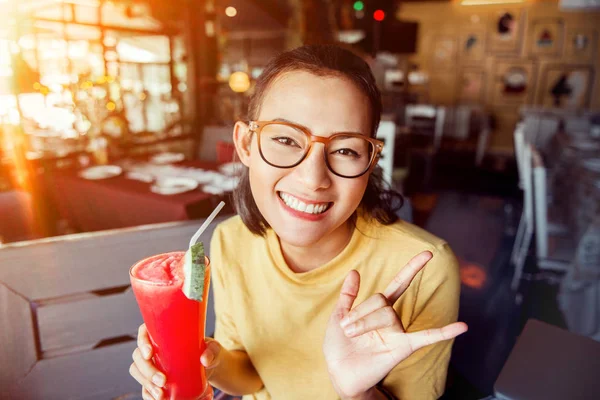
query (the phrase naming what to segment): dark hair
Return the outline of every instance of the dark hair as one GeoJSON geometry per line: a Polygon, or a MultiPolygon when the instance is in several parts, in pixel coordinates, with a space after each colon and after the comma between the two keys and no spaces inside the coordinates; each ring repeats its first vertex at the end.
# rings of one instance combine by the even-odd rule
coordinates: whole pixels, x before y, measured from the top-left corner
{"type": "MultiPolygon", "coordinates": [[[[341,77],[349,80],[357,86],[368,98],[371,110],[371,129],[370,136],[375,137],[380,120],[382,109],[381,96],[372,73],[367,63],[353,52],[334,45],[307,45],[280,54],[270,61],[258,79],[249,103],[248,112],[248,120],[257,120],[263,99],[274,81],[285,73],[293,71],[305,71],[318,76],[329,77],[341,77]]],[[[367,186],[360,205],[365,212],[365,216],[374,218],[381,223],[387,225],[394,223],[398,220],[397,211],[403,206],[403,199],[402,195],[388,187],[383,180],[381,169],[377,165],[370,174],[367,186]]],[[[255,202],[250,187],[248,167],[243,167],[241,172],[240,181],[233,194],[233,200],[236,211],[240,216],[245,225],[255,234],[264,235],[269,225],[260,212],[255,202]]],[[[355,211],[349,222],[356,224],[357,213],[355,211]]]]}

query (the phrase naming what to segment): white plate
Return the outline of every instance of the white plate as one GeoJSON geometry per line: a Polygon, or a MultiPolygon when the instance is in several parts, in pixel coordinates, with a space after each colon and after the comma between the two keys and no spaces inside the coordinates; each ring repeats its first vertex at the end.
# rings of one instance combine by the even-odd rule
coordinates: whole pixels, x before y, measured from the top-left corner
{"type": "Polygon", "coordinates": [[[96,166],[85,169],[80,172],[79,176],[85,179],[94,180],[105,179],[117,176],[123,172],[121,167],[114,165],[103,165],[99,166],[96,166]]]}
{"type": "Polygon", "coordinates": [[[156,184],[151,186],[150,190],[155,193],[165,195],[173,195],[187,192],[196,189],[198,186],[198,182],[193,179],[189,178],[179,177],[168,177],[159,179],[156,184]]]}
{"type": "Polygon", "coordinates": [[[231,162],[221,165],[219,168],[220,172],[226,175],[232,176],[237,174],[240,172],[243,165],[241,162],[231,162]]]}
{"type": "Polygon", "coordinates": [[[596,148],[600,149],[600,143],[595,141],[585,140],[586,141],[580,140],[582,141],[575,141],[570,145],[573,147],[579,150],[585,150],[596,149],[596,148]]]}
{"type": "Polygon", "coordinates": [[[154,156],[150,159],[151,162],[155,164],[167,164],[179,162],[185,160],[185,155],[182,153],[161,153],[154,156]]]}

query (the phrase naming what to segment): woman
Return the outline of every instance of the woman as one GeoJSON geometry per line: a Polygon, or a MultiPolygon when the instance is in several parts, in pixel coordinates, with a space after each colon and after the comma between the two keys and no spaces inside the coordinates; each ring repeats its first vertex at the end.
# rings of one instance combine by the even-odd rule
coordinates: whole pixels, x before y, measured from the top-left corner
{"type": "MultiPolygon", "coordinates": [[[[212,385],[230,394],[245,395],[247,399],[434,399],[443,393],[452,339],[467,330],[465,323],[457,323],[459,284],[457,261],[446,243],[417,227],[397,219],[395,212],[401,195],[383,188],[380,172],[375,167],[383,144],[375,138],[381,111],[380,94],[367,64],[353,53],[334,46],[305,46],[277,56],[260,76],[249,106],[249,123],[237,122],[232,133],[238,155],[245,168],[234,198],[238,215],[217,226],[211,244],[216,320],[216,333],[201,358],[212,385]]],[[[150,361],[151,353],[147,332],[142,324],[130,372],[143,386],[144,397],[160,399],[166,378],[150,361]]]]}

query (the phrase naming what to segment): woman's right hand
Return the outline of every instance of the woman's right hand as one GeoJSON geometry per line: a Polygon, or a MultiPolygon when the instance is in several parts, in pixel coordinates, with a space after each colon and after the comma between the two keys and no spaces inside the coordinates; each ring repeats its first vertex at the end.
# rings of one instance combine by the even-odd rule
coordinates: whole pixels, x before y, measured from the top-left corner
{"type": "MultiPolygon", "coordinates": [[[[152,360],[153,350],[145,324],[143,324],[138,328],[137,346],[133,353],[133,362],[130,367],[129,371],[132,377],[138,381],[143,387],[142,395],[144,400],[163,400],[163,388],[167,380],[165,374],[157,369],[152,360]]],[[[207,346],[201,356],[200,361],[206,370],[207,380],[211,378],[220,362],[221,350],[221,346],[216,340],[209,338],[205,338],[207,346]]]]}
{"type": "Polygon", "coordinates": [[[163,400],[163,388],[166,382],[166,378],[165,374],[157,369],[152,360],[153,350],[145,324],[143,324],[138,328],[137,346],[132,355],[134,361],[131,365],[129,371],[130,375],[142,385],[142,396],[144,400],[163,400]]]}

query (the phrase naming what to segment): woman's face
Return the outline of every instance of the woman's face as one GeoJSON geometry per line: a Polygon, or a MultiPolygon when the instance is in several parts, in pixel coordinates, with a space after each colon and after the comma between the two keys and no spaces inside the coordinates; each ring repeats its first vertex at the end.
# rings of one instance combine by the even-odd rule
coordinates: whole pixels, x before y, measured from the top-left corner
{"type": "MultiPolygon", "coordinates": [[[[369,173],[357,178],[348,179],[337,176],[328,169],[323,156],[323,144],[316,142],[307,157],[297,167],[285,169],[270,166],[260,157],[256,135],[253,135],[246,157],[240,153],[240,158],[249,168],[249,176],[252,193],[260,212],[282,241],[294,246],[311,246],[327,236],[348,233],[348,228],[345,223],[357,208],[366,189],[369,173]],[[325,211],[315,214],[325,207],[325,211]],[[307,211],[299,211],[307,207],[307,211]]],[[[314,135],[326,137],[338,132],[353,132],[369,136],[371,120],[368,98],[350,81],[339,77],[320,77],[304,71],[293,71],[281,76],[272,83],[263,100],[258,121],[267,121],[282,119],[308,128],[314,135]]],[[[242,125],[237,125],[236,130],[246,130],[242,125]]]]}

